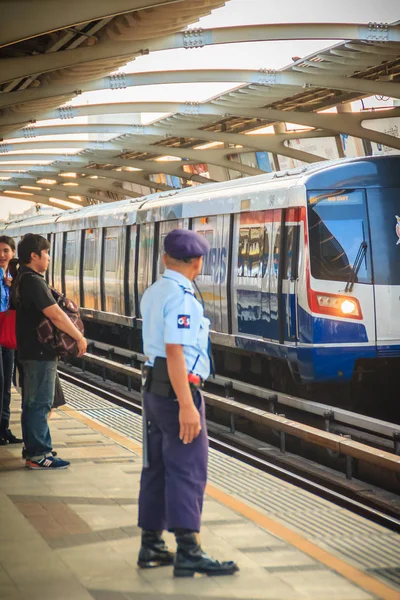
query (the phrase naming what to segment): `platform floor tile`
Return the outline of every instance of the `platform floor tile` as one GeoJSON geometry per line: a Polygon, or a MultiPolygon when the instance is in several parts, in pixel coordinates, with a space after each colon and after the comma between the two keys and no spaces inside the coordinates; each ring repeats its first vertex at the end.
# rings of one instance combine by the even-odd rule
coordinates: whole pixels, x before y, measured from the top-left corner
{"type": "MultiPolygon", "coordinates": [[[[224,600],[234,598],[240,600],[372,600],[377,597],[367,592],[282,539],[209,496],[205,498],[202,537],[203,547],[211,554],[221,559],[234,559],[240,564],[241,571],[233,577],[212,578],[197,576],[192,579],[173,579],[171,568],[138,571],[136,563],[140,542],[140,531],[137,526],[137,501],[141,463],[138,455],[95,428],[91,429],[68,413],[57,411],[50,423],[55,448],[63,458],[71,457],[71,468],[60,472],[32,471],[25,469],[20,457],[21,446],[0,447],[0,600],[197,600],[201,598],[224,600]]],[[[13,407],[13,429],[18,434],[19,400],[14,394],[13,407]]],[[[167,532],[166,541],[174,548],[174,537],[167,532]]]]}

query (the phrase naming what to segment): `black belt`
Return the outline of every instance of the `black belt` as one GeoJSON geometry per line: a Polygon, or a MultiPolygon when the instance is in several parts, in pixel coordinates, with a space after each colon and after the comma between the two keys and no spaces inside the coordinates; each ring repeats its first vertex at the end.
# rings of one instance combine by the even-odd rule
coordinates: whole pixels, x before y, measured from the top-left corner
{"type": "MultiPolygon", "coordinates": [[[[148,366],[144,368],[144,373],[143,390],[156,395],[168,398],[177,398],[169,377],[166,358],[160,357],[156,357],[153,367],[148,366]]],[[[188,373],[188,380],[192,394],[203,387],[203,381],[200,376],[196,375],[193,373],[188,373]]]]}

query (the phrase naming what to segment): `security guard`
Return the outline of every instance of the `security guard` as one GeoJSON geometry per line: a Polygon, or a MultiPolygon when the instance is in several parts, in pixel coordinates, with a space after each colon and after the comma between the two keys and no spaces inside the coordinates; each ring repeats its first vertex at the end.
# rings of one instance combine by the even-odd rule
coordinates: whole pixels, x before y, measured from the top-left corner
{"type": "Polygon", "coordinates": [[[175,229],[165,237],[163,258],[166,269],[162,277],[145,291],[141,301],[144,351],[147,358],[143,383],[143,404],[147,426],[146,441],[148,460],[142,471],[139,501],[139,525],[142,529],[142,544],[138,559],[139,568],[147,568],[174,563],[174,577],[191,577],[197,572],[212,575],[229,575],[237,571],[238,567],[233,561],[223,562],[216,561],[203,552],[198,541],[203,500],[207,477],[208,442],[205,418],[204,400],[200,391],[203,381],[210,375],[209,336],[209,320],[205,318],[202,304],[196,299],[192,283],[201,271],[203,257],[209,250],[209,244],[203,236],[189,230],[175,229]],[[175,557],[167,548],[161,536],[164,529],[174,532],[177,540],[177,551],[175,557]]]}

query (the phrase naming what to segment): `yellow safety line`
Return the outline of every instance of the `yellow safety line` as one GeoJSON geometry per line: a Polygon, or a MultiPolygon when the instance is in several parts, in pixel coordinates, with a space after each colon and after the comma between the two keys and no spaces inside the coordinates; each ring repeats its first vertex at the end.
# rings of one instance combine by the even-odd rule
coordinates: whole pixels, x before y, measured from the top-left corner
{"type": "MultiPolygon", "coordinates": [[[[383,600],[399,600],[400,596],[399,592],[352,566],[343,560],[331,554],[305,538],[246,504],[215,487],[207,483],[206,492],[209,496],[264,528],[273,535],[285,541],[336,572],[366,591],[374,594],[383,600]]],[[[102,434],[139,455],[142,455],[142,445],[127,437],[103,425],[73,409],[64,406],[59,408],[67,414],[85,424],[92,429],[102,434]]]]}
{"type": "Polygon", "coordinates": [[[350,565],[343,560],[331,554],[278,522],[277,522],[237,499],[209,484],[206,489],[207,494],[219,502],[239,513],[248,519],[259,525],[274,535],[286,541],[306,554],[317,560],[367,591],[377,595],[384,600],[399,600],[400,596],[399,592],[350,565]]]}
{"type": "Polygon", "coordinates": [[[78,411],[67,406],[63,406],[58,409],[61,410],[67,415],[85,424],[90,428],[104,435],[124,447],[132,451],[141,457],[142,454],[142,446],[130,438],[111,429],[107,426],[102,425],[93,419],[84,415],[78,411]]]}

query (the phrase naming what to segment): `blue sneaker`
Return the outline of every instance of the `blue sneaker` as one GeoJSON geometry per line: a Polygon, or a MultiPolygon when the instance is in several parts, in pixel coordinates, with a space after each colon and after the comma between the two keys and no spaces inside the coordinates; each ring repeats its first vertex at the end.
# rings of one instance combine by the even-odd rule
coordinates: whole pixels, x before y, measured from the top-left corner
{"type": "Polygon", "coordinates": [[[37,461],[29,459],[26,460],[26,466],[32,469],[36,470],[57,469],[64,469],[68,467],[70,463],[52,455],[48,455],[37,461]]]}

